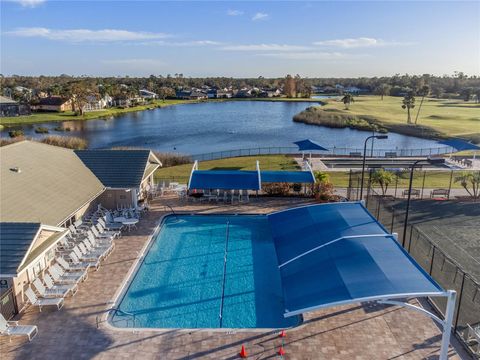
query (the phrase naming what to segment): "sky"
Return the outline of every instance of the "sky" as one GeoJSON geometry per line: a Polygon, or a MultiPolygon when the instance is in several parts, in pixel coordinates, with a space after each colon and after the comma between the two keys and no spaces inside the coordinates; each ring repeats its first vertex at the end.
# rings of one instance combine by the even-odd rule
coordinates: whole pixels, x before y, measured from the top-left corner
{"type": "Polygon", "coordinates": [[[202,1],[104,1],[0,0],[1,39],[0,72],[4,75],[46,75],[139,76],[181,74],[187,77],[223,76],[234,77],[282,77],[288,74],[298,74],[303,77],[335,77],[390,76],[397,73],[442,75],[462,71],[469,75],[480,75],[480,1],[427,1],[423,2],[409,1],[398,2],[390,1],[335,1],[243,1],[239,2],[219,1],[212,2],[202,1]]]}

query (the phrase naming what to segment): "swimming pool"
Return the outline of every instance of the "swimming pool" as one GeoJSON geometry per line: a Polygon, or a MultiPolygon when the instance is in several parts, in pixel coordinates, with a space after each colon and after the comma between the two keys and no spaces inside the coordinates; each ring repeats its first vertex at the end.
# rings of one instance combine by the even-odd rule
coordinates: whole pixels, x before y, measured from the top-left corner
{"type": "Polygon", "coordinates": [[[119,312],[110,319],[112,325],[118,327],[156,328],[284,328],[297,325],[300,321],[299,317],[283,318],[284,310],[280,276],[274,246],[266,216],[236,215],[232,216],[206,215],[181,215],[165,217],[160,229],[122,298],[118,306],[121,311],[135,315],[135,322],[127,321],[132,317],[119,312]]]}

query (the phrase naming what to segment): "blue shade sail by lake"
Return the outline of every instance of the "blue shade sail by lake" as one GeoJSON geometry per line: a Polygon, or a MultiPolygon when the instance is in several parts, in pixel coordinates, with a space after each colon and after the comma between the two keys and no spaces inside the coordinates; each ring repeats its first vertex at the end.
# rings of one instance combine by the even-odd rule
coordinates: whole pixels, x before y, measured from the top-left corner
{"type": "MultiPolygon", "coordinates": [[[[167,217],[119,304],[121,311],[135,314],[135,327],[144,328],[283,328],[298,325],[299,317],[283,318],[284,308],[280,276],[278,269],[274,246],[266,216],[250,216],[184,215],[167,217]]],[[[111,320],[112,325],[119,327],[129,327],[134,326],[127,315],[118,312],[111,320]]]]}
{"type": "MultiPolygon", "coordinates": [[[[190,104],[171,106],[164,108],[126,114],[106,120],[101,120],[53,122],[22,126],[26,136],[41,137],[46,136],[35,133],[34,129],[41,126],[48,128],[51,135],[77,136],[87,139],[90,148],[109,148],[119,146],[128,146],[145,147],[161,151],[188,154],[197,154],[237,149],[265,147],[294,147],[293,142],[308,138],[328,148],[338,147],[363,148],[364,138],[372,133],[349,129],[336,129],[293,122],[294,115],[315,104],[304,102],[233,101],[227,102],[190,104]],[[70,128],[70,132],[58,132],[54,130],[59,125],[70,128]]],[[[375,144],[375,148],[390,149],[411,149],[444,147],[435,141],[397,134],[389,133],[389,139],[375,144]]],[[[10,128],[5,128],[0,134],[7,137],[10,128]]]]}

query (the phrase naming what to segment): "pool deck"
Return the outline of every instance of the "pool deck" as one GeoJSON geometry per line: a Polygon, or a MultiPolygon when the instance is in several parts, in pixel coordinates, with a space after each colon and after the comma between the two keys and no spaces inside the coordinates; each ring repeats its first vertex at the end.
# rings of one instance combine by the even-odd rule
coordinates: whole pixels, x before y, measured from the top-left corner
{"type": "MultiPolygon", "coordinates": [[[[150,211],[141,221],[137,230],[127,233],[116,241],[116,248],[97,272],[90,272],[88,279],[80,285],[78,293],[72,298],[68,298],[63,309],[56,311],[45,310],[40,314],[36,308],[31,307],[15,318],[22,324],[36,324],[40,334],[31,342],[17,338],[0,337],[0,356],[2,360],[11,359],[218,359],[236,359],[243,343],[251,359],[275,359],[281,340],[276,332],[266,331],[238,331],[231,333],[220,331],[194,330],[190,331],[169,329],[162,331],[147,331],[116,330],[104,323],[97,329],[96,318],[109,304],[125,279],[162,216],[166,214],[164,204],[169,204],[178,212],[217,213],[265,213],[306,203],[305,199],[252,199],[250,204],[222,205],[199,203],[182,204],[176,199],[168,196],[153,202],[150,211]]],[[[423,315],[397,307],[368,304],[356,304],[317,311],[306,315],[304,325],[288,331],[285,340],[286,359],[366,359],[437,359],[440,347],[441,331],[434,323],[423,315]]],[[[452,348],[450,359],[461,359],[452,348]]]]}

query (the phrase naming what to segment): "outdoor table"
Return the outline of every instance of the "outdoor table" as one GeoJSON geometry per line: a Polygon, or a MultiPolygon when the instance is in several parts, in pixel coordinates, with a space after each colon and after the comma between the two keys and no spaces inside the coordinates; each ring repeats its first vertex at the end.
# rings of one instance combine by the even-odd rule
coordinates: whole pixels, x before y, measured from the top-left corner
{"type": "Polygon", "coordinates": [[[134,218],[129,218],[131,219],[125,219],[125,220],[121,222],[128,227],[128,231],[132,231],[131,230],[133,227],[136,228],[136,224],[140,221],[139,220],[134,218]]]}
{"type": "Polygon", "coordinates": [[[122,223],[126,220],[128,219],[122,216],[119,217],[115,217],[113,218],[114,222],[122,223]]]}

